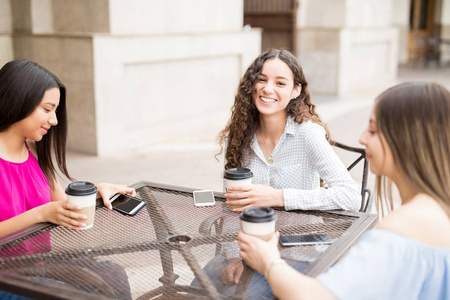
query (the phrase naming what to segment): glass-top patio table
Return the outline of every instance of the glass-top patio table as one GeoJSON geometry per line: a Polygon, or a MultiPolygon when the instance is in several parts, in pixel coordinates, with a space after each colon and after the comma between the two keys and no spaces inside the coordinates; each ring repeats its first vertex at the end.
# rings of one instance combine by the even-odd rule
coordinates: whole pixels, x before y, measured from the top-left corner
{"type": "MultiPolygon", "coordinates": [[[[214,277],[203,270],[204,266],[220,253],[223,244],[233,245],[240,227],[239,214],[228,210],[222,193],[215,193],[216,206],[195,207],[193,203],[192,188],[177,187],[148,182],[140,182],[133,185],[139,197],[148,203],[146,207],[133,217],[123,215],[115,211],[109,211],[100,203],[97,208],[94,227],[88,230],[75,231],[47,223],[37,225],[0,239],[0,291],[5,291],[36,299],[221,299],[248,299],[247,287],[254,272],[247,266],[234,293],[226,297],[218,292],[214,277]],[[197,284],[191,284],[195,277],[197,284]]],[[[276,209],[278,219],[276,227],[281,234],[322,233],[329,235],[334,243],[329,245],[281,247],[282,258],[302,262],[307,266],[303,273],[312,276],[316,276],[334,264],[363,233],[375,225],[376,216],[368,213],[335,211],[288,211],[276,209]]]]}

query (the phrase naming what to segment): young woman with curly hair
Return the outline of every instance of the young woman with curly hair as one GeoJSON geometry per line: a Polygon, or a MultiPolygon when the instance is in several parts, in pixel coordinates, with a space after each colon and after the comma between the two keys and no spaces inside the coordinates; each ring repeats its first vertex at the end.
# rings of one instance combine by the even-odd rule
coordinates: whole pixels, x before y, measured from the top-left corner
{"type": "MultiPolygon", "coordinates": [[[[323,210],[340,209],[357,211],[360,207],[361,196],[354,181],[330,145],[331,139],[327,128],[316,112],[308,88],[308,84],[302,69],[296,57],[288,51],[272,49],[263,53],[253,61],[240,81],[230,119],[226,127],[219,133],[219,140],[222,150],[225,146],[225,169],[240,167],[249,167],[254,175],[251,185],[229,187],[228,190],[241,193],[226,193],[227,204],[243,206],[232,210],[238,212],[253,206],[276,206],[283,207],[287,210],[299,209],[306,210],[323,210]],[[326,187],[320,183],[322,179],[326,187]]],[[[208,274],[221,273],[216,274],[224,285],[216,288],[225,293],[232,293],[244,269],[236,246],[232,243],[223,243],[222,253],[214,258],[205,268],[208,274]]],[[[301,270],[304,265],[293,266],[301,270]]]]}
{"type": "Polygon", "coordinates": [[[308,84],[296,57],[290,51],[271,49],[261,54],[249,67],[240,82],[232,110],[232,115],[225,129],[220,132],[219,139],[222,151],[225,145],[225,169],[240,167],[249,167],[254,174],[253,185],[232,187],[229,191],[241,191],[241,193],[226,193],[228,204],[244,206],[233,211],[242,211],[246,208],[254,206],[284,206],[286,210],[297,209],[309,210],[314,209],[327,210],[332,209],[359,210],[361,198],[356,185],[343,164],[330,146],[330,135],[326,126],[317,114],[308,89],[308,84]],[[326,187],[321,185],[322,179],[326,187]]]}

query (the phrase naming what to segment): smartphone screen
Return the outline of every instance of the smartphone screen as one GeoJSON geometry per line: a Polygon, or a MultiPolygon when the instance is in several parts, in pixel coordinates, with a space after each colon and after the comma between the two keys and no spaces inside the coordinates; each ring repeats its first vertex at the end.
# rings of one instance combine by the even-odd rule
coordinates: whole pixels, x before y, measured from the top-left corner
{"type": "Polygon", "coordinates": [[[211,206],[215,205],[215,201],[214,194],[212,190],[202,190],[200,191],[194,191],[193,193],[194,201],[194,205],[199,206],[211,206]]]}
{"type": "Polygon", "coordinates": [[[112,199],[111,197],[111,202],[113,209],[125,214],[130,215],[134,215],[147,204],[143,201],[137,198],[126,195],[118,194],[120,195],[115,195],[112,199]]]}
{"type": "Polygon", "coordinates": [[[297,235],[281,235],[280,238],[280,244],[284,246],[303,245],[325,244],[331,244],[332,242],[328,235],[322,234],[299,234],[297,235]]]}

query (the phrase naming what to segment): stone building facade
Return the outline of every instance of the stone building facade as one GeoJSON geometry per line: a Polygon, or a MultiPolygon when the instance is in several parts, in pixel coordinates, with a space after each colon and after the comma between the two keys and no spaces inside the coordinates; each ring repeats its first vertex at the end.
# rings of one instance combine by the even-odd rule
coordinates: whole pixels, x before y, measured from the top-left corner
{"type": "MultiPolygon", "coordinates": [[[[243,26],[243,0],[69,0],[0,0],[0,65],[16,58],[25,58],[36,61],[56,74],[65,84],[68,90],[69,130],[68,149],[100,156],[142,152],[153,147],[171,146],[175,147],[213,143],[219,130],[223,128],[229,116],[238,81],[250,63],[261,51],[261,29],[243,26]]],[[[395,78],[398,64],[407,61],[407,41],[410,0],[299,0],[296,36],[296,53],[305,69],[312,91],[325,94],[344,95],[384,79],[395,78]]],[[[448,39],[450,35],[450,0],[436,0],[440,15],[439,23],[441,36],[448,39]]]]}

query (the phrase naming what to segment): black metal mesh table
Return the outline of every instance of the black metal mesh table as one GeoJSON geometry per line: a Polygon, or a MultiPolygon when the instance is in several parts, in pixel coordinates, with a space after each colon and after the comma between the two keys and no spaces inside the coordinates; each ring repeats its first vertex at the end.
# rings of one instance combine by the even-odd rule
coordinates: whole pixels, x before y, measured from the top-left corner
{"type": "MultiPolygon", "coordinates": [[[[216,205],[211,207],[197,207],[193,205],[192,189],[176,187],[146,182],[141,182],[134,185],[140,198],[147,202],[147,206],[133,217],[123,215],[115,211],[110,211],[101,205],[97,208],[94,227],[85,231],[75,231],[51,224],[40,224],[22,232],[0,239],[0,289],[33,298],[52,299],[216,299],[227,298],[216,289],[217,281],[202,268],[217,255],[221,255],[222,244],[233,248],[240,227],[239,214],[229,211],[221,194],[216,194],[216,205]],[[197,284],[191,284],[195,277],[197,284]]],[[[348,212],[291,211],[277,210],[277,230],[284,234],[309,233],[325,233],[333,239],[332,245],[285,247],[281,248],[282,257],[290,260],[304,262],[307,267],[303,272],[311,276],[316,276],[335,263],[364,232],[375,225],[376,216],[364,213],[348,212]]],[[[229,298],[238,299],[248,299],[246,289],[253,270],[246,267],[236,290],[229,298]]]]}

